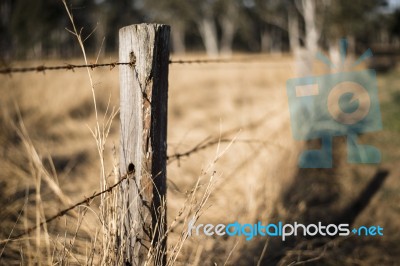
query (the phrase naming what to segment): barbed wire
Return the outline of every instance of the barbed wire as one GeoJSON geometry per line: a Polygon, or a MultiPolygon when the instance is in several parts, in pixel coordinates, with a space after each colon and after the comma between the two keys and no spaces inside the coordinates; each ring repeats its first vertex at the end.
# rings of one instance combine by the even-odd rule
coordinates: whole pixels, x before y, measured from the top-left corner
{"type": "MultiPolygon", "coordinates": [[[[45,225],[67,214],[67,213],[84,204],[89,205],[92,200],[106,193],[108,193],[118,186],[132,174],[135,174],[134,169],[124,175],[120,177],[120,179],[118,182],[106,189],[97,193],[95,193],[91,196],[82,200],[75,204],[67,208],[60,211],[56,214],[34,226],[31,227],[25,230],[21,233],[17,235],[4,240],[0,240],[0,244],[5,244],[11,241],[15,241],[20,239],[24,236],[29,234],[36,229],[45,225]]],[[[178,160],[182,157],[187,157],[196,152],[203,149],[216,144],[214,140],[204,143],[204,141],[201,142],[193,148],[183,153],[179,154],[179,153],[168,156],[167,155],[167,159],[178,159],[178,160]]],[[[224,142],[228,140],[222,140],[224,142]]]]}
{"type": "Polygon", "coordinates": [[[89,205],[92,200],[106,193],[107,193],[111,192],[114,188],[118,186],[131,175],[135,173],[134,170],[133,170],[120,177],[120,180],[116,183],[108,188],[100,192],[96,193],[95,193],[91,196],[65,209],[64,209],[56,214],[38,224],[27,229],[21,233],[17,235],[4,240],[0,240],[0,244],[3,244],[12,241],[18,240],[22,238],[24,236],[29,234],[36,229],[40,227],[43,227],[44,225],[49,223],[56,219],[61,217],[65,215],[69,212],[78,207],[84,204],[89,205]]]}
{"type": "MultiPolygon", "coordinates": [[[[97,193],[93,193],[93,195],[67,208],[60,211],[56,214],[34,226],[31,227],[25,230],[21,233],[15,236],[11,237],[7,239],[0,240],[0,244],[6,244],[11,241],[15,241],[20,239],[24,236],[29,234],[36,229],[45,225],[67,214],[67,213],[84,204],[89,205],[91,201],[100,196],[111,191],[118,186],[132,174],[135,175],[135,170],[128,168],[128,172],[124,175],[121,176],[119,181],[113,185],[106,189],[97,193]]],[[[184,152],[172,154],[167,156],[167,163],[169,164],[174,161],[177,160],[179,164],[181,158],[185,157],[189,157],[193,154],[217,144],[224,143],[240,142],[245,143],[264,143],[266,142],[261,140],[243,139],[231,139],[223,137],[229,135],[233,133],[238,131],[238,128],[234,128],[221,133],[219,137],[208,137],[197,144],[191,148],[184,152]]],[[[251,122],[244,127],[250,128],[256,125],[261,125],[257,122],[251,122]]]]}
{"type": "Polygon", "coordinates": [[[221,138],[217,138],[215,139],[211,139],[207,142],[203,141],[199,143],[185,152],[177,153],[170,155],[167,156],[168,164],[172,163],[174,161],[181,161],[179,160],[186,157],[190,157],[193,154],[201,151],[218,144],[225,143],[237,143],[258,144],[274,144],[271,142],[261,140],[249,139],[235,139],[227,138],[219,139],[221,138]]]}
{"type": "MultiPolygon", "coordinates": [[[[91,201],[100,196],[111,191],[118,186],[132,174],[135,174],[134,170],[133,170],[120,177],[120,179],[118,182],[106,189],[97,193],[93,193],[93,195],[80,201],[77,203],[67,208],[60,211],[56,214],[34,226],[31,227],[25,230],[21,233],[17,235],[4,240],[0,240],[0,245],[11,241],[15,241],[20,239],[24,236],[29,234],[36,229],[45,225],[65,215],[76,208],[84,204],[89,205],[91,201]]],[[[198,144],[184,152],[172,154],[167,156],[168,164],[176,160],[180,161],[179,160],[184,157],[189,157],[193,154],[212,146],[221,143],[233,142],[254,143],[263,143],[263,141],[257,140],[249,140],[247,139],[243,140],[239,140],[224,138],[208,138],[198,143],[198,144]]]]}
{"type": "Polygon", "coordinates": [[[169,64],[199,64],[218,63],[244,63],[255,62],[254,59],[254,57],[249,57],[247,58],[226,58],[204,59],[191,59],[185,60],[181,59],[173,60],[169,60],[169,64]]]}
{"type": "Polygon", "coordinates": [[[136,62],[132,61],[134,62],[116,62],[108,63],[96,64],[98,63],[90,64],[69,64],[54,66],[48,66],[42,65],[30,67],[21,67],[17,68],[9,67],[0,69],[0,74],[25,73],[28,72],[43,72],[57,70],[70,70],[74,71],[75,69],[84,68],[89,68],[93,69],[101,67],[110,67],[110,70],[120,65],[125,65],[134,66],[136,62]]]}
{"type": "MultiPolygon", "coordinates": [[[[131,62],[117,62],[97,64],[69,64],[54,66],[48,66],[42,65],[31,67],[25,67],[15,68],[9,67],[0,69],[0,74],[24,73],[31,72],[43,72],[57,70],[73,70],[81,68],[90,68],[92,69],[102,67],[110,67],[110,70],[120,65],[127,65],[131,67],[135,65],[135,59],[131,62]]],[[[0,244],[8,243],[10,241],[15,241],[20,239],[24,236],[29,234],[36,229],[41,227],[65,215],[76,208],[84,204],[89,205],[91,201],[100,196],[111,191],[118,186],[133,173],[132,171],[120,177],[118,182],[106,189],[80,201],[79,202],[60,211],[56,214],[33,226],[25,230],[19,234],[0,241],[0,244]]],[[[177,153],[167,156],[168,164],[176,160],[179,162],[181,158],[191,156],[191,155],[214,145],[221,143],[235,141],[227,138],[223,138],[223,136],[233,132],[231,130],[220,135],[220,138],[207,138],[185,152],[177,153]]],[[[246,62],[250,59],[244,59],[240,60],[236,59],[196,59],[192,60],[169,60],[169,64],[194,64],[217,63],[246,62]]],[[[247,140],[243,140],[243,142],[254,142],[247,140]]]]}
{"type": "MultiPolygon", "coordinates": [[[[0,69],[0,74],[7,75],[15,73],[21,73],[36,72],[45,73],[46,71],[65,70],[69,70],[73,71],[80,68],[88,68],[93,69],[103,67],[110,67],[110,70],[114,69],[117,66],[123,65],[134,66],[136,62],[117,62],[105,63],[97,64],[99,63],[87,64],[68,64],[52,66],[47,66],[44,64],[36,66],[28,67],[6,67],[0,69]]],[[[191,59],[185,60],[181,59],[175,60],[169,60],[169,64],[197,64],[220,63],[249,63],[262,62],[260,61],[254,61],[254,57],[247,58],[240,58],[218,59],[191,59]]]]}

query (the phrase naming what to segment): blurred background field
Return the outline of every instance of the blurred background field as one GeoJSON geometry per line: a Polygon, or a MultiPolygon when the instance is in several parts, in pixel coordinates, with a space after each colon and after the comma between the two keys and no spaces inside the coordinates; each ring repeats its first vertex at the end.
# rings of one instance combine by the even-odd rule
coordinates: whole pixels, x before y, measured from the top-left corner
{"type": "MultiPolygon", "coordinates": [[[[400,69],[398,63],[400,52],[400,3],[396,0],[319,1],[315,0],[274,0],[146,1],[73,0],[64,2],[72,15],[89,58],[88,63],[117,62],[118,28],[135,23],[155,22],[171,24],[171,60],[220,59],[229,61],[224,63],[169,64],[167,204],[168,225],[174,228],[168,235],[169,258],[177,254],[176,265],[398,265],[400,260],[400,186],[398,164],[400,160],[400,69]],[[383,153],[380,165],[353,165],[346,162],[345,136],[334,138],[334,169],[304,171],[297,167],[298,156],[303,149],[319,146],[318,141],[299,142],[294,140],[291,132],[286,81],[291,78],[332,73],[326,64],[316,61],[316,52],[322,52],[335,64],[340,63],[339,38],[348,39],[346,66],[350,65],[370,47],[374,56],[363,62],[357,69],[376,68],[383,130],[362,135],[360,142],[376,146],[383,153]],[[256,238],[247,242],[244,237],[218,237],[192,236],[183,243],[181,237],[187,228],[187,219],[194,213],[187,211],[200,203],[204,194],[207,199],[197,223],[264,223],[281,221],[311,223],[319,221],[332,222],[360,195],[378,169],[388,169],[388,177],[355,220],[353,225],[379,225],[384,227],[384,237],[306,238],[299,237],[283,243],[277,238],[256,238]],[[213,186],[212,194],[208,194],[209,185],[213,186]]],[[[16,240],[8,240],[72,205],[101,191],[101,164],[95,139],[91,132],[96,126],[96,115],[88,73],[84,69],[0,74],[0,265],[95,265],[106,264],[102,259],[116,252],[115,246],[108,246],[107,232],[114,224],[105,224],[103,204],[112,202],[117,192],[108,193],[105,201],[96,198],[16,240]]],[[[84,64],[80,48],[62,1],[5,0],[0,2],[0,68],[84,64]]],[[[89,69],[92,76],[99,121],[101,127],[119,106],[119,68],[106,68],[89,69]]],[[[118,181],[119,114],[114,117],[104,148],[104,167],[108,186],[118,181]]]]}
{"type": "MultiPolygon", "coordinates": [[[[294,64],[291,56],[265,55],[254,58],[254,62],[246,63],[179,65],[170,65],[168,140],[168,154],[185,153],[206,138],[227,140],[186,157],[170,162],[168,166],[168,218],[171,223],[185,203],[186,193],[192,189],[201,173],[213,159],[218,149],[223,150],[232,141],[231,146],[215,166],[217,172],[216,187],[199,222],[214,223],[273,221],[278,217],[290,216],[281,205],[282,194],[290,185],[297,170],[296,164],[300,144],[292,140],[285,84],[287,79],[293,76],[294,64]]],[[[38,74],[1,76],[2,102],[1,118],[2,128],[1,140],[2,158],[1,162],[2,206],[0,213],[2,220],[2,239],[6,239],[13,229],[17,232],[34,224],[35,210],[35,179],[31,167],[31,154],[16,133],[20,128],[18,120],[22,121],[46,169],[62,191],[62,197],[57,196],[45,180],[41,181],[40,189],[44,218],[59,211],[99,190],[99,164],[95,143],[89,128],[95,124],[92,97],[86,72],[79,70],[73,73],[63,71],[38,74]]],[[[359,239],[349,238],[325,253],[327,264],[335,264],[337,259],[350,264],[355,263],[393,265],[397,259],[398,221],[400,211],[398,171],[396,166],[400,156],[396,142],[400,134],[398,126],[398,69],[378,77],[384,128],[382,132],[367,134],[363,140],[381,149],[383,156],[382,164],[391,171],[390,177],[372,203],[356,222],[360,224],[378,224],[385,227],[385,236],[378,239],[367,238],[361,245],[359,239]],[[355,240],[358,246],[353,248],[349,247],[355,240]]],[[[214,263],[223,264],[233,249],[229,262],[239,261],[243,257],[250,257],[243,264],[254,264],[261,255],[254,245],[262,240],[246,242],[243,238],[223,238],[196,236],[188,239],[178,260],[180,264],[210,265],[214,263]]],[[[108,108],[118,108],[118,70],[96,69],[93,73],[100,118],[108,108]]],[[[342,188],[338,203],[349,202],[372,176],[375,166],[353,166],[344,164],[335,178],[342,188]]],[[[83,263],[91,246],[90,241],[100,224],[93,212],[88,212],[74,242],[69,243],[73,252],[66,255],[66,261],[83,263]]],[[[65,244],[64,239],[73,239],[74,229],[79,219],[79,214],[60,218],[54,223],[47,225],[53,254],[65,244]]],[[[35,262],[35,248],[26,249],[36,241],[34,237],[15,242],[9,242],[2,252],[2,263],[15,263],[20,260],[35,262]]],[[[118,146],[119,122],[116,116],[106,146],[106,164],[107,173],[111,172],[118,146]]],[[[180,230],[170,234],[169,244],[178,241],[180,230]]],[[[97,212],[96,201],[90,207],[97,212]]],[[[50,258],[53,262],[60,258],[50,258]]],[[[54,64],[64,63],[55,60],[54,64]]]]}
{"type": "MultiPolygon", "coordinates": [[[[287,104],[285,96],[285,81],[292,68],[291,58],[287,56],[265,56],[261,58],[254,57],[255,62],[247,64],[172,65],[170,70],[168,154],[185,153],[206,138],[214,138],[217,142],[205,150],[172,162],[168,166],[168,207],[170,221],[184,204],[185,192],[191,190],[201,172],[215,157],[218,139],[222,138],[221,151],[233,140],[232,145],[216,167],[219,175],[216,192],[211,196],[210,207],[201,218],[208,222],[226,222],[239,218],[251,221],[269,214],[282,179],[293,171],[293,166],[282,168],[283,160],[289,165],[290,160],[294,162],[296,155],[296,144],[290,140],[287,104]]],[[[56,171],[59,184],[63,191],[73,202],[98,190],[99,179],[97,175],[99,167],[94,140],[88,128],[94,125],[94,112],[90,88],[85,71],[78,71],[72,75],[67,72],[53,72],[42,75],[32,74],[20,79],[16,76],[2,77],[2,89],[10,91],[3,100],[2,120],[4,131],[2,143],[4,157],[2,161],[4,190],[3,217],[18,213],[24,203],[25,191],[33,186],[34,182],[28,172],[29,155],[15,133],[19,110],[23,122],[48,171],[56,171]],[[10,137],[17,138],[11,143],[10,137]]],[[[100,114],[105,113],[110,99],[110,106],[118,107],[118,70],[97,70],[93,72],[100,114]]],[[[113,155],[118,146],[119,123],[116,117],[106,147],[108,171],[112,171],[113,155]]],[[[45,209],[53,213],[63,208],[44,184],[42,195],[45,209]]],[[[12,218],[3,228],[4,238],[13,226],[12,218]]],[[[219,240],[214,238],[204,252],[208,253],[219,240]]],[[[200,239],[193,239],[194,243],[201,243],[200,239]]]]}

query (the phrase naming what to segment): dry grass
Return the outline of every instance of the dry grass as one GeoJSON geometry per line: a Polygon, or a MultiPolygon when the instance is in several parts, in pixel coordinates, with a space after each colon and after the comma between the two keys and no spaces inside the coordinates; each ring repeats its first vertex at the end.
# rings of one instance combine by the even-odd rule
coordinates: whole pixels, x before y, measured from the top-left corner
{"type": "MultiPolygon", "coordinates": [[[[237,64],[226,66],[216,64],[187,66],[181,65],[171,65],[169,104],[169,154],[183,152],[193,147],[202,140],[211,137],[217,140],[222,132],[224,139],[235,139],[227,153],[214,165],[216,145],[169,164],[168,219],[172,222],[187,198],[187,191],[191,191],[210,162],[219,177],[215,187],[216,192],[209,198],[210,205],[200,219],[209,222],[228,222],[241,217],[253,221],[259,217],[259,203],[264,205],[263,217],[270,213],[279,183],[274,180],[290,174],[290,167],[283,171],[277,167],[283,158],[294,157],[287,142],[289,136],[286,104],[283,83],[291,66],[290,58],[279,58],[280,63],[275,65],[271,58],[262,63],[255,63],[248,66],[237,64]],[[263,71],[264,67],[274,71],[263,71]]],[[[4,90],[8,91],[2,99],[4,124],[9,134],[3,138],[6,144],[14,135],[15,143],[7,143],[7,148],[21,158],[15,162],[16,156],[6,153],[2,162],[5,169],[10,169],[5,174],[3,180],[7,181],[7,195],[21,194],[11,202],[17,206],[7,205],[8,213],[18,213],[22,207],[18,202],[24,203],[25,187],[39,184],[31,179],[32,174],[19,169],[25,165],[17,161],[28,161],[32,156],[22,149],[21,138],[15,135],[15,127],[10,126],[19,122],[15,106],[19,107],[28,138],[37,151],[38,167],[49,172],[50,179],[57,183],[69,201],[61,200],[48,184],[42,184],[42,208],[47,217],[81,198],[99,190],[99,161],[96,157],[96,146],[89,128],[96,126],[96,115],[93,107],[91,91],[87,76],[83,71],[71,72],[54,72],[43,74],[32,73],[23,76],[1,77],[4,90]],[[16,176],[11,183],[6,179],[11,176],[16,176]]],[[[104,116],[110,99],[110,106],[118,107],[118,72],[98,69],[93,72],[94,89],[98,99],[97,104],[99,121],[104,116]]],[[[90,250],[94,236],[98,236],[100,229],[92,225],[99,224],[100,214],[92,204],[81,223],[87,225],[91,232],[78,232],[72,251],[80,255],[67,255],[79,261],[90,256],[80,253],[85,249],[90,250]],[[82,251],[81,246],[87,246],[82,251]]],[[[214,239],[204,240],[191,238],[176,261],[183,264],[212,250],[219,243],[214,239]]],[[[118,118],[111,128],[105,148],[105,173],[112,174],[115,163],[115,151],[118,147],[118,118]]],[[[62,235],[63,227],[72,229],[77,223],[78,214],[74,217],[61,218],[55,225],[48,225],[51,229],[50,238],[55,241],[54,230],[62,235]]],[[[2,259],[14,254],[14,259],[18,260],[18,248],[11,252],[14,243],[9,242],[2,259]]],[[[179,223],[169,238],[170,245],[179,242],[179,228],[183,226],[179,223]]],[[[220,144],[220,151],[225,149],[229,142],[220,144]]],[[[199,191],[207,183],[204,176],[199,191]]],[[[9,231],[9,227],[4,227],[4,238],[9,231]]],[[[31,194],[40,189],[31,187],[31,194]]],[[[9,217],[9,221],[11,227],[13,219],[9,217]]],[[[55,247],[53,243],[47,246],[55,247]]]]}
{"type": "MultiPolygon", "coordinates": [[[[297,170],[296,166],[299,144],[292,140],[285,87],[287,79],[295,74],[291,57],[270,55],[255,59],[253,63],[244,64],[170,65],[168,140],[168,154],[184,153],[205,139],[215,140],[216,144],[191,155],[171,162],[168,166],[168,195],[169,263],[176,265],[235,265],[245,256],[256,264],[261,256],[269,256],[263,239],[261,247],[255,248],[243,238],[189,237],[185,236],[188,219],[197,214],[199,223],[228,223],[232,222],[253,223],[260,220],[265,223],[286,215],[284,207],[279,205],[281,193],[291,182],[297,170]]],[[[74,203],[99,191],[116,182],[119,124],[118,117],[114,118],[104,146],[104,160],[99,160],[99,150],[90,128],[100,128],[112,107],[118,108],[118,70],[97,69],[92,72],[92,85],[85,71],[36,73],[0,77],[1,91],[0,142],[1,150],[0,198],[1,240],[17,234],[74,203]],[[94,108],[91,87],[96,95],[97,115],[94,108]]],[[[109,238],[115,217],[103,211],[117,202],[115,192],[96,200],[16,241],[0,245],[0,264],[12,265],[23,264],[56,264],[87,265],[110,264],[115,258],[113,240],[109,238]]],[[[322,251],[327,265],[334,265],[335,258],[349,265],[375,263],[387,266],[397,258],[390,246],[400,239],[395,229],[398,224],[400,182],[392,177],[357,223],[380,223],[392,234],[377,241],[387,250],[385,260],[378,260],[374,254],[382,250],[371,240],[343,240],[327,250],[316,249],[308,258],[318,258],[322,251]],[[355,243],[360,247],[354,250],[348,247],[355,243]]],[[[374,168],[354,167],[345,166],[342,171],[348,174],[341,180],[344,200],[348,200],[367,180],[374,168]]],[[[304,250],[297,247],[285,255],[289,263],[304,250]]],[[[392,169],[400,157],[392,150],[388,168],[392,169]]],[[[376,141],[372,143],[389,150],[385,142],[376,141]]],[[[384,131],[380,136],[396,133],[384,131]]],[[[31,65],[38,62],[20,62],[31,65]]]]}

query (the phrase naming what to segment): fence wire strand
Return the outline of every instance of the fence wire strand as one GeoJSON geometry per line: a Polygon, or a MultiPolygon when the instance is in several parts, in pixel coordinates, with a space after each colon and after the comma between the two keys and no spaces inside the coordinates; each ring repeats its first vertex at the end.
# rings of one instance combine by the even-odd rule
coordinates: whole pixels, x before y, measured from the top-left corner
{"type": "MultiPolygon", "coordinates": [[[[112,71],[116,66],[127,65],[133,67],[135,64],[134,60],[133,62],[117,62],[105,63],[97,64],[99,63],[87,64],[68,64],[52,66],[47,66],[44,64],[36,66],[28,67],[6,67],[0,69],[0,75],[10,75],[14,73],[25,73],[34,72],[45,73],[46,71],[65,70],[69,70],[74,71],[75,69],[86,68],[94,69],[96,68],[109,67],[112,71]]],[[[185,60],[181,59],[173,60],[169,60],[169,64],[180,64],[184,65],[195,64],[223,63],[246,63],[255,62],[253,56],[248,58],[243,58],[211,59],[191,59],[185,60]]]]}
{"type": "MultiPolygon", "coordinates": [[[[135,171],[131,171],[119,177],[119,181],[102,191],[93,193],[92,196],[86,198],[60,211],[56,214],[46,219],[38,224],[26,229],[22,232],[14,236],[11,236],[7,239],[0,240],[0,244],[4,244],[11,241],[16,241],[21,239],[25,236],[29,234],[39,227],[43,227],[44,225],[49,223],[67,214],[71,211],[75,209],[80,206],[85,205],[89,206],[92,201],[96,198],[106,193],[110,193],[117,187],[121,185],[124,180],[128,179],[131,175],[135,175],[135,171]]],[[[185,157],[189,157],[193,154],[217,144],[221,143],[232,142],[255,143],[263,143],[263,141],[253,140],[235,140],[231,139],[207,138],[196,145],[192,148],[186,151],[181,153],[177,153],[167,156],[168,164],[172,163],[173,161],[178,160],[178,164],[181,158],[185,157]]]]}
{"type": "MultiPolygon", "coordinates": [[[[46,71],[65,70],[69,70],[74,71],[75,69],[88,68],[92,69],[104,67],[109,67],[111,71],[117,66],[123,65],[133,67],[136,63],[134,59],[132,62],[122,62],[83,64],[68,64],[52,66],[41,65],[30,67],[8,67],[0,69],[0,75],[10,75],[14,73],[27,73],[32,72],[45,73],[46,71]]],[[[120,180],[116,183],[103,191],[96,193],[89,197],[82,200],[75,204],[60,211],[56,214],[48,218],[40,223],[25,230],[19,234],[0,241],[0,244],[4,244],[10,241],[16,241],[29,234],[35,229],[53,221],[60,217],[61,217],[78,207],[85,204],[90,205],[91,201],[100,196],[106,193],[110,193],[115,188],[122,184],[122,182],[128,178],[132,172],[128,172],[127,174],[120,176],[120,180]]],[[[193,154],[219,143],[227,142],[231,142],[231,139],[207,139],[195,145],[192,149],[185,152],[174,154],[167,156],[168,164],[176,160],[179,162],[181,158],[190,156],[193,154]]],[[[169,60],[169,64],[197,64],[220,63],[242,63],[255,62],[253,58],[232,58],[228,59],[201,59],[179,60],[169,60]]],[[[254,142],[251,140],[246,140],[242,142],[254,142]]]]}
{"type": "Polygon", "coordinates": [[[48,66],[42,65],[31,67],[25,67],[15,68],[9,67],[0,69],[0,74],[24,73],[31,72],[42,72],[58,70],[70,70],[74,71],[75,69],[84,68],[89,68],[93,69],[101,67],[110,67],[110,71],[111,70],[117,66],[121,65],[125,65],[134,66],[136,62],[111,62],[113,63],[93,64],[69,64],[54,66],[48,66]]]}
{"type": "Polygon", "coordinates": [[[169,64],[199,64],[218,63],[245,63],[254,62],[254,58],[252,57],[248,57],[250,58],[228,58],[204,59],[200,59],[176,60],[171,60],[170,59],[169,64]]]}
{"type": "Polygon", "coordinates": [[[98,197],[106,193],[110,193],[115,188],[119,186],[124,180],[128,179],[131,174],[135,175],[134,170],[133,172],[129,172],[122,176],[121,176],[119,181],[113,185],[102,191],[97,193],[95,193],[91,196],[86,198],[75,204],[67,208],[60,211],[56,214],[39,223],[39,224],[31,227],[25,230],[21,233],[17,235],[4,240],[0,240],[0,244],[3,244],[8,242],[11,241],[19,240],[20,239],[24,236],[29,234],[39,227],[43,227],[44,225],[49,223],[55,220],[56,219],[61,217],[80,206],[85,205],[89,206],[92,201],[93,200],[98,197]]]}

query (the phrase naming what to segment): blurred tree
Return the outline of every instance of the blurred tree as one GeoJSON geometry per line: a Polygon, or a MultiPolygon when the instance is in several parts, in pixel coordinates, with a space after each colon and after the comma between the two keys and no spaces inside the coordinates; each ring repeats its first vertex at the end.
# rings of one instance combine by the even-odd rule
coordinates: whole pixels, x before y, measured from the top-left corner
{"type": "Polygon", "coordinates": [[[200,3],[196,2],[199,5],[197,9],[202,11],[198,13],[196,20],[199,30],[209,55],[215,55],[220,53],[228,56],[232,54],[235,36],[240,28],[243,31],[250,31],[249,27],[253,23],[249,23],[249,20],[255,20],[249,16],[248,6],[253,4],[247,0],[208,0],[200,3]]]}
{"type": "MultiPolygon", "coordinates": [[[[312,67],[313,56],[318,48],[327,48],[333,56],[337,55],[337,38],[346,37],[350,40],[350,51],[357,40],[370,41],[390,40],[399,33],[395,14],[379,12],[379,7],[385,4],[385,0],[250,0],[127,0],[67,0],[68,4],[78,27],[82,32],[86,49],[94,55],[100,52],[111,52],[116,50],[118,41],[118,29],[124,26],[145,21],[166,23],[172,25],[172,46],[175,53],[183,53],[188,49],[199,49],[202,43],[208,54],[212,56],[223,54],[230,55],[234,47],[249,51],[284,51],[288,46],[308,73],[312,67]],[[375,29],[372,35],[370,28],[375,29]]],[[[61,1],[47,0],[1,0],[0,5],[0,42],[1,54],[3,58],[15,56],[20,57],[65,56],[77,55],[79,50],[76,40],[64,29],[71,27],[61,1]]]]}
{"type": "Polygon", "coordinates": [[[11,23],[11,13],[13,2],[10,0],[3,0],[0,4],[0,56],[1,60],[5,62],[11,59],[11,47],[12,49],[11,32],[9,26],[11,23]]]}
{"type": "Polygon", "coordinates": [[[171,25],[172,48],[175,53],[185,53],[186,49],[185,37],[187,30],[187,25],[190,20],[195,14],[196,11],[189,1],[175,0],[167,0],[161,1],[153,0],[149,0],[144,2],[143,8],[143,12],[149,21],[164,23],[171,25]]]}
{"type": "Polygon", "coordinates": [[[216,16],[218,0],[207,0],[201,1],[193,0],[189,0],[192,8],[194,8],[192,13],[193,15],[192,19],[197,26],[204,45],[207,53],[210,56],[215,56],[219,54],[218,40],[218,36],[216,20],[216,16]]]}
{"type": "Polygon", "coordinates": [[[363,35],[371,36],[371,29],[373,28],[376,35],[382,27],[376,25],[374,21],[379,14],[379,8],[387,4],[387,0],[356,0],[350,1],[344,0],[326,1],[329,6],[329,12],[326,12],[324,19],[324,28],[325,26],[323,41],[328,48],[331,59],[332,60],[337,63],[339,62],[339,55],[338,40],[341,38],[347,38],[348,42],[348,49],[349,53],[353,54],[355,53],[356,41],[359,38],[363,38],[363,35]]]}
{"type": "MultiPolygon", "coordinates": [[[[331,55],[334,59],[339,57],[338,46],[338,39],[342,37],[347,37],[350,44],[350,51],[354,51],[355,42],[358,35],[363,33],[374,14],[377,12],[378,8],[385,4],[386,0],[356,0],[352,1],[342,0],[285,0],[281,1],[275,0],[255,0],[255,8],[258,14],[264,22],[282,29],[287,32],[291,50],[295,55],[297,64],[297,73],[300,75],[307,75],[312,73],[314,57],[318,49],[322,47],[328,47],[331,55]]],[[[267,28],[269,32],[263,32],[263,36],[271,34],[271,29],[267,28]]]]}
{"type": "Polygon", "coordinates": [[[14,51],[18,56],[39,57],[43,56],[46,52],[46,48],[52,45],[54,40],[52,34],[53,29],[59,25],[60,18],[60,14],[62,14],[63,10],[61,3],[56,1],[46,0],[28,1],[30,0],[18,0],[14,2],[13,10],[11,12],[10,30],[12,34],[13,40],[14,51]],[[51,13],[47,11],[51,9],[51,13]]]}
{"type": "MultiPolygon", "coordinates": [[[[285,34],[288,34],[290,28],[288,28],[288,21],[289,11],[293,9],[290,2],[285,1],[271,0],[255,0],[252,8],[254,12],[266,25],[263,26],[260,33],[261,49],[264,52],[270,52],[273,50],[282,50],[282,47],[274,47],[274,42],[277,39],[276,32],[285,32],[285,34]]],[[[289,33],[289,38],[291,47],[296,44],[289,33]]],[[[289,21],[293,23],[290,25],[293,25],[294,19],[289,21]]],[[[290,14],[294,16],[291,12],[290,14]]]]}
{"type": "MultiPolygon", "coordinates": [[[[104,33],[96,33],[99,35],[97,39],[102,41],[105,36],[106,38],[104,44],[104,52],[113,52],[117,51],[118,47],[118,41],[119,35],[118,30],[122,27],[137,23],[143,22],[143,16],[142,11],[140,6],[136,6],[138,1],[128,0],[120,0],[116,1],[110,0],[96,0],[97,4],[97,9],[100,14],[104,17],[103,19],[99,18],[94,15],[92,19],[99,23],[104,24],[104,33]]],[[[85,11],[90,13],[90,10],[85,11]]]]}
{"type": "MultiPolygon", "coordinates": [[[[61,1],[47,0],[39,0],[35,1],[23,0],[15,0],[11,10],[11,18],[7,26],[10,32],[13,45],[13,53],[15,57],[32,58],[36,58],[52,56],[54,57],[65,56],[70,56],[74,54],[79,50],[75,40],[64,28],[71,28],[69,20],[63,5],[61,1]]],[[[91,16],[86,11],[95,9],[94,0],[72,0],[67,2],[76,22],[78,28],[81,28],[84,38],[89,35],[94,27],[91,16]]],[[[89,49],[93,48],[93,41],[89,38],[85,43],[86,47],[89,49]]]]}
{"type": "MultiPolygon", "coordinates": [[[[2,39],[0,44],[3,48],[8,42],[12,44],[12,52],[14,56],[22,58],[36,58],[46,56],[61,57],[67,57],[80,54],[79,48],[75,39],[65,28],[71,29],[71,25],[61,0],[60,1],[48,0],[39,0],[35,1],[23,0],[5,0],[0,5],[2,17],[0,26],[2,39]]],[[[118,28],[132,23],[141,21],[141,16],[138,16],[133,7],[133,0],[127,0],[114,1],[106,0],[68,0],[67,4],[74,18],[76,25],[82,34],[82,38],[85,39],[85,47],[89,53],[95,55],[100,51],[105,52],[106,48],[110,51],[115,51],[118,35],[118,28]],[[107,36],[112,36],[109,38],[103,39],[107,36]]],[[[11,49],[2,49],[3,54],[11,49]]]]}
{"type": "Polygon", "coordinates": [[[400,8],[393,13],[393,16],[392,21],[390,26],[391,34],[393,34],[395,36],[400,37],[400,8]]]}
{"type": "Polygon", "coordinates": [[[237,25],[240,19],[241,1],[237,0],[207,0],[203,1],[191,0],[186,1],[178,0],[166,0],[161,2],[156,0],[149,0],[144,3],[145,12],[152,21],[161,21],[172,25],[172,34],[173,48],[175,52],[185,52],[185,33],[189,30],[187,26],[192,24],[196,25],[203,42],[206,51],[209,56],[215,56],[220,53],[231,55],[232,51],[234,36],[237,30],[237,25]]]}
{"type": "MultiPolygon", "coordinates": [[[[291,52],[296,56],[296,72],[301,76],[310,74],[312,72],[314,56],[318,48],[318,41],[321,34],[322,28],[321,18],[324,13],[325,5],[325,1],[307,0],[285,0],[281,1],[277,0],[255,0],[256,5],[255,6],[256,11],[263,21],[285,32],[288,37],[291,52]]],[[[268,32],[263,32],[261,40],[265,38],[266,34],[270,38],[271,32],[271,28],[267,28],[268,32]]]]}

